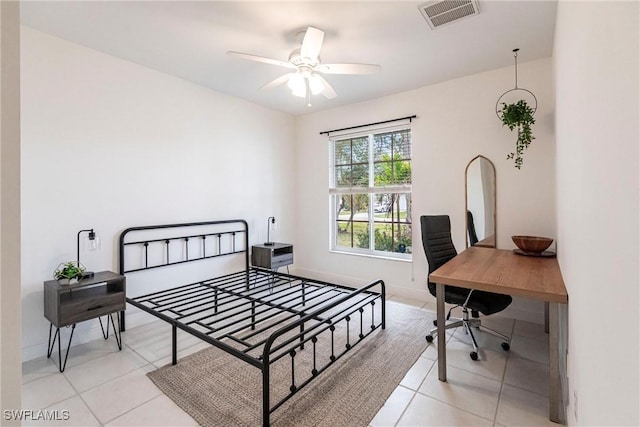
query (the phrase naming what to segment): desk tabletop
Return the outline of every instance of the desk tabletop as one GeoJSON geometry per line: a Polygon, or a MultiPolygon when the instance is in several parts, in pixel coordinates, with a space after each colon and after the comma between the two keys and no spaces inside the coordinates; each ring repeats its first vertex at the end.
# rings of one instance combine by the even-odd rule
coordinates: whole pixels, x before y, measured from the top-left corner
{"type": "Polygon", "coordinates": [[[510,250],[505,250],[477,247],[470,247],[430,274],[429,278],[431,282],[468,288],[559,303],[568,303],[568,296],[556,258],[531,257],[519,255],[510,250]]]}

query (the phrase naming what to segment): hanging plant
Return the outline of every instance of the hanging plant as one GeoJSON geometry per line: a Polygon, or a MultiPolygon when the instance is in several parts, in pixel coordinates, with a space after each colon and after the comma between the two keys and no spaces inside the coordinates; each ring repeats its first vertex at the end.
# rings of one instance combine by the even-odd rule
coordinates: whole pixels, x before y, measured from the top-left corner
{"type": "Polygon", "coordinates": [[[525,100],[520,100],[516,103],[512,104],[503,104],[501,112],[501,119],[504,127],[505,124],[511,131],[517,128],[518,134],[515,152],[512,152],[507,155],[507,159],[514,159],[516,168],[520,169],[523,163],[523,153],[535,137],[532,135],[531,125],[535,124],[534,114],[534,110],[529,106],[525,100]]]}

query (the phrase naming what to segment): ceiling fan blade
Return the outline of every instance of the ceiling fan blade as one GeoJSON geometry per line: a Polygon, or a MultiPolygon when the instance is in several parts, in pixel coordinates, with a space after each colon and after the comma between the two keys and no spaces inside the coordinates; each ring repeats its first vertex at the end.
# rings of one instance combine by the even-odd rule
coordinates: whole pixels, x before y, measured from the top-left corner
{"type": "Polygon", "coordinates": [[[327,74],[373,74],[378,72],[382,69],[380,65],[370,64],[322,64],[314,68],[314,71],[316,71],[327,74]]]}
{"type": "Polygon", "coordinates": [[[318,58],[319,53],[323,43],[324,35],[323,31],[313,27],[308,27],[303,40],[300,52],[300,56],[308,58],[315,62],[318,58]]]}
{"type": "Polygon", "coordinates": [[[298,68],[296,66],[289,62],[250,54],[232,51],[229,51],[226,53],[235,56],[248,60],[265,63],[273,65],[276,65],[288,68],[294,69],[298,68]]]}
{"type": "Polygon", "coordinates": [[[264,90],[272,88],[282,84],[288,81],[291,77],[292,76],[296,74],[297,73],[288,73],[279,77],[268,83],[262,87],[261,86],[261,90],[264,90]]]}
{"type": "Polygon", "coordinates": [[[324,90],[321,92],[326,98],[331,99],[336,98],[337,94],[331,85],[321,76],[317,74],[315,74],[315,78],[316,77],[322,82],[324,86],[324,90]]]}

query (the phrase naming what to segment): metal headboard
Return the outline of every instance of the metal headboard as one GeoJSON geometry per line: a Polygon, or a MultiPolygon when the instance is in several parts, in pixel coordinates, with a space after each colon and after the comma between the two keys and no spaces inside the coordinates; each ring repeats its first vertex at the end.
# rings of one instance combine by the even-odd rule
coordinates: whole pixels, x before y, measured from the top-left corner
{"type": "Polygon", "coordinates": [[[125,229],[120,235],[119,242],[119,273],[123,275],[127,273],[151,269],[189,262],[242,253],[245,253],[245,271],[249,271],[249,233],[247,221],[240,219],[227,220],[171,224],[133,227],[125,229]],[[138,231],[205,226],[222,224],[237,224],[238,228],[221,231],[217,231],[184,235],[153,239],[145,239],[130,241],[126,241],[126,237],[130,233],[138,231]],[[145,256],[144,265],[138,268],[126,269],[125,262],[125,246],[142,245],[145,256]],[[166,253],[166,262],[158,264],[149,265],[148,256],[148,249],[150,245],[164,245],[166,253]],[[170,261],[170,250],[171,242],[184,242],[185,258],[175,261],[170,261]],[[189,258],[189,239],[202,239],[202,251],[200,256],[189,258]],[[220,239],[228,235],[232,236],[232,246],[230,250],[223,250],[220,239]],[[236,249],[236,234],[244,234],[244,248],[236,249]],[[208,241],[213,243],[208,245],[208,241]]]}

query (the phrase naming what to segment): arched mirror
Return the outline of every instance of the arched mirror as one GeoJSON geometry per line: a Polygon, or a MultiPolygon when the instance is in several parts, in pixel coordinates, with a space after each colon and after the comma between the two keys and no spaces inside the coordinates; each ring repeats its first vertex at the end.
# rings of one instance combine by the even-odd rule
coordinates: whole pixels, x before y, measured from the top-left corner
{"type": "Polygon", "coordinates": [[[465,204],[466,246],[496,247],[496,173],[494,164],[487,158],[479,154],[469,162],[465,170],[465,204]]]}

